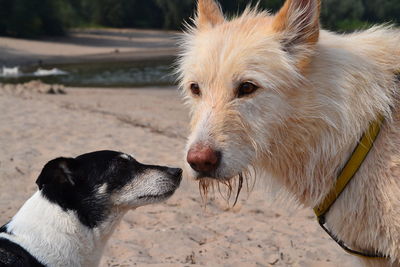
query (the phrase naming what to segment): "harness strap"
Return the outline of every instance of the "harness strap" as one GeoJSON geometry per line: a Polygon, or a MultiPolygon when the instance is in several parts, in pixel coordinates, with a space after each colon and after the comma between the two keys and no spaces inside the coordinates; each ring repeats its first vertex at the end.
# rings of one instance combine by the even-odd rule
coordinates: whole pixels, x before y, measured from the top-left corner
{"type": "Polygon", "coordinates": [[[386,258],[386,256],[378,252],[373,253],[365,252],[361,252],[350,248],[341,240],[336,237],[325,225],[325,216],[322,216],[318,218],[318,222],[321,227],[337,244],[344,250],[348,253],[355,256],[368,258],[372,258],[381,259],[386,258]]]}
{"type": "Polygon", "coordinates": [[[362,252],[351,249],[335,236],[325,225],[325,216],[329,211],[329,210],[354,176],[364,161],[372,147],[380,131],[384,118],[381,114],[376,120],[371,123],[368,130],[364,133],[349,159],[343,168],[338,177],[335,185],[320,204],[315,207],[314,211],[318,219],[319,224],[328,235],[340,246],[347,252],[354,255],[371,258],[385,258],[385,256],[379,253],[374,253],[362,252]]]}
{"type": "Polygon", "coordinates": [[[364,133],[355,149],[346,164],[343,168],[338,177],[335,185],[320,204],[313,209],[317,217],[321,216],[328,212],[330,208],[334,203],[354,176],[360,167],[367,156],[372,147],[374,142],[379,134],[380,128],[384,118],[383,116],[379,116],[377,120],[371,123],[368,130],[364,133]]]}

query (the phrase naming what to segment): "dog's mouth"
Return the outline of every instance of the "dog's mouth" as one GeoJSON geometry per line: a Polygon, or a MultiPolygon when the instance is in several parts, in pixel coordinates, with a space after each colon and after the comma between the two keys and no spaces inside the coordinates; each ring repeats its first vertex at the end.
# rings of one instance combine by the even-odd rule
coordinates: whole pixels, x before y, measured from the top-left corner
{"type": "Polygon", "coordinates": [[[164,193],[158,194],[143,195],[138,197],[138,199],[143,200],[147,200],[160,201],[165,200],[172,196],[174,193],[177,187],[164,193]]]}
{"type": "Polygon", "coordinates": [[[193,178],[197,181],[205,179],[209,179],[214,180],[221,181],[224,183],[227,181],[237,178],[241,175],[242,175],[242,172],[227,173],[223,173],[219,171],[215,170],[215,171],[208,172],[204,172],[194,171],[193,176],[193,178]]]}
{"type": "Polygon", "coordinates": [[[202,197],[204,203],[206,203],[210,189],[214,194],[216,188],[220,194],[229,202],[232,196],[234,190],[236,187],[236,192],[234,202],[232,208],[236,205],[240,194],[243,187],[243,182],[246,181],[246,185],[249,192],[249,187],[247,175],[242,174],[244,173],[240,173],[236,176],[227,178],[223,177],[211,177],[207,176],[201,177],[196,177],[196,179],[199,183],[199,190],[202,197]],[[222,184],[223,188],[220,188],[222,184]]]}
{"type": "Polygon", "coordinates": [[[208,179],[222,181],[228,181],[235,178],[236,176],[225,177],[219,176],[214,176],[214,175],[198,173],[194,178],[196,181],[205,180],[203,179],[208,179]]]}

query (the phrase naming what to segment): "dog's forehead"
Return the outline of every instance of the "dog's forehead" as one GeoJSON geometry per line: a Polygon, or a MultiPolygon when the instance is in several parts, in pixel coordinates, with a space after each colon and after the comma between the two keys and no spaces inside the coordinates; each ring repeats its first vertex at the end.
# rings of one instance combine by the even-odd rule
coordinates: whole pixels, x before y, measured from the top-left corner
{"type": "Polygon", "coordinates": [[[105,150],[103,151],[98,151],[85,154],[76,157],[76,159],[79,163],[81,170],[86,171],[90,173],[93,171],[98,172],[106,171],[109,167],[111,165],[118,162],[116,159],[130,160],[134,159],[129,155],[122,152],[105,150]]]}
{"type": "Polygon", "coordinates": [[[137,161],[130,155],[122,152],[114,151],[97,151],[78,156],[76,159],[78,162],[79,170],[80,174],[88,178],[92,185],[106,183],[112,187],[116,185],[118,186],[125,183],[135,176],[142,168],[142,164],[137,161]]]}
{"type": "Polygon", "coordinates": [[[262,13],[253,17],[246,15],[226,22],[211,29],[204,31],[196,31],[194,35],[199,46],[204,46],[205,44],[201,42],[202,38],[209,46],[213,46],[216,48],[225,49],[225,47],[221,47],[220,44],[229,45],[233,47],[239,46],[244,47],[252,47],[259,42],[272,40],[271,36],[276,35],[276,33],[272,28],[271,17],[262,13]]]}
{"type": "Polygon", "coordinates": [[[222,79],[229,81],[235,78],[243,78],[245,72],[251,72],[260,68],[270,68],[271,62],[280,61],[281,49],[281,43],[276,39],[276,34],[268,29],[269,18],[260,19],[261,22],[255,23],[258,20],[244,19],[238,19],[204,32],[196,32],[190,37],[191,39],[183,49],[186,51],[182,61],[181,71],[183,72],[184,80],[207,81],[220,81],[222,79]],[[260,62],[260,57],[266,58],[265,62],[260,62]]]}

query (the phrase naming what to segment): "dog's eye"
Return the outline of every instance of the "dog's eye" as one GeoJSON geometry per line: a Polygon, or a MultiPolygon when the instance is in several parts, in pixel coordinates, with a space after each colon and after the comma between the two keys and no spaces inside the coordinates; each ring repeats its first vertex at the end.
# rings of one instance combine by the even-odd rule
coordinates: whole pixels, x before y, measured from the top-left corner
{"type": "Polygon", "coordinates": [[[199,85],[196,83],[191,83],[190,85],[190,89],[193,95],[199,96],[201,93],[201,91],[199,85]]]}
{"type": "Polygon", "coordinates": [[[255,92],[259,87],[254,84],[250,82],[244,82],[240,84],[238,88],[238,96],[239,98],[244,96],[249,95],[255,92]]]}

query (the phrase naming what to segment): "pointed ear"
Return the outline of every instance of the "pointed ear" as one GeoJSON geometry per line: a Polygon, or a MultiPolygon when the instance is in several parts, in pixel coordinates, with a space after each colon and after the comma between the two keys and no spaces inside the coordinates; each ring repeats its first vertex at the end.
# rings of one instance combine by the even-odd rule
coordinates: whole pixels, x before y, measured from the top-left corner
{"type": "Polygon", "coordinates": [[[219,24],[223,23],[225,19],[221,9],[219,5],[213,0],[198,0],[197,9],[197,16],[195,20],[195,23],[198,29],[204,29],[211,28],[219,24]]]}
{"type": "Polygon", "coordinates": [[[76,182],[77,176],[76,169],[77,171],[77,161],[72,158],[57,158],[47,163],[44,167],[36,182],[40,191],[44,185],[52,184],[53,185],[63,185],[68,184],[73,186],[76,182]]]}
{"type": "Polygon", "coordinates": [[[279,32],[283,34],[283,38],[282,42],[285,50],[294,53],[298,50],[302,50],[306,46],[310,47],[317,43],[319,36],[320,26],[319,22],[320,10],[320,0],[286,0],[285,4],[275,16],[272,26],[274,31],[279,32]]]}

